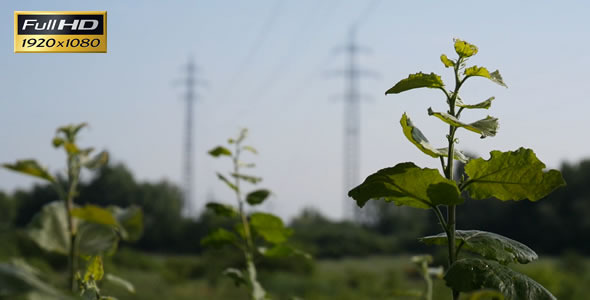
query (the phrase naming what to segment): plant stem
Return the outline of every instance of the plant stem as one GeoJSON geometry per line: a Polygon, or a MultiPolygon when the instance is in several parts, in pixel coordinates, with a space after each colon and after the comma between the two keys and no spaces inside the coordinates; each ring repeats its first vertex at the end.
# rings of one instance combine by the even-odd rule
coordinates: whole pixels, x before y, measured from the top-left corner
{"type": "Polygon", "coordinates": [[[76,292],[76,282],[75,275],[77,267],[76,260],[77,253],[76,248],[76,227],[72,215],[72,211],[74,207],[74,198],[76,195],[76,188],[78,183],[79,173],[79,168],[73,157],[68,158],[68,166],[69,184],[67,197],[66,202],[66,212],[68,224],[68,229],[70,237],[70,246],[68,259],[69,269],[69,279],[70,287],[71,291],[76,292]]]}
{"type": "MultiPolygon", "coordinates": [[[[456,249],[455,231],[456,229],[456,205],[447,205],[447,231],[449,259],[449,268],[457,260],[456,249]]],[[[454,150],[455,138],[454,138],[457,127],[450,125],[449,128],[448,141],[449,145],[448,150],[448,158],[446,168],[443,170],[447,179],[453,180],[453,172],[454,150]]],[[[455,114],[455,104],[459,90],[463,82],[459,77],[459,69],[462,62],[462,58],[459,58],[454,68],[455,78],[455,88],[453,93],[449,99],[449,113],[454,116],[458,116],[459,113],[455,114]]],[[[459,299],[459,292],[453,289],[452,293],[454,300],[459,299]]]]}
{"type": "MultiPolygon", "coordinates": [[[[244,232],[244,238],[246,245],[244,249],[244,254],[246,261],[247,271],[251,287],[251,299],[259,299],[258,295],[256,295],[256,291],[262,290],[257,280],[257,274],[253,258],[254,248],[248,220],[244,208],[244,202],[241,196],[240,185],[240,181],[238,176],[234,176],[236,189],[236,195],[238,203],[239,212],[244,232]]],[[[236,142],[235,154],[233,158],[234,175],[239,174],[239,158],[241,149],[240,148],[240,141],[236,142]]]]}

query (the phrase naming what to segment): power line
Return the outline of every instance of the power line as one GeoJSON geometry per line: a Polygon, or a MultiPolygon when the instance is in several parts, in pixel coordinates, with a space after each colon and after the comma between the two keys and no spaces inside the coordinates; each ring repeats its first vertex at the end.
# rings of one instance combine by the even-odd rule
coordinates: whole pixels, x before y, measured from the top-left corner
{"type": "MultiPolygon", "coordinates": [[[[275,87],[277,86],[277,82],[287,73],[286,71],[290,65],[292,65],[296,60],[297,55],[300,55],[302,51],[297,51],[301,45],[306,46],[310,44],[309,39],[308,38],[306,44],[301,42],[302,37],[309,31],[308,29],[316,24],[311,21],[314,14],[309,14],[307,18],[303,22],[298,32],[291,41],[290,45],[287,48],[287,52],[279,62],[275,66],[267,78],[252,95],[245,99],[249,99],[247,106],[239,110],[232,119],[236,119],[238,117],[243,115],[259,104],[267,93],[275,87]]],[[[321,12],[326,10],[326,8],[330,8],[329,2],[315,2],[318,3],[328,3],[325,7],[321,8],[312,9],[311,12],[321,12]]],[[[320,25],[325,25],[326,18],[320,18],[324,21],[320,25]]],[[[317,29],[313,31],[316,35],[321,29],[317,29]]],[[[334,6],[332,6],[331,12],[334,12],[334,6]]]]}
{"type": "Polygon", "coordinates": [[[230,77],[229,84],[227,85],[232,87],[236,85],[244,72],[246,71],[248,66],[252,63],[253,57],[259,52],[260,48],[266,39],[272,28],[274,28],[274,24],[279,16],[283,5],[286,1],[278,0],[270,11],[270,13],[267,17],[253,43],[246,55],[232,77],[230,77]]]}

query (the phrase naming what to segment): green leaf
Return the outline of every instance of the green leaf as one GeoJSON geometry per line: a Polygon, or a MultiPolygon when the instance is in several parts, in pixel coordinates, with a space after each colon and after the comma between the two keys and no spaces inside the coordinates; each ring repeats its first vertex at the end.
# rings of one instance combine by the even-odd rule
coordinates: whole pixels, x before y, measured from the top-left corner
{"type": "Polygon", "coordinates": [[[29,265],[23,260],[18,260],[0,263],[0,298],[4,299],[32,299],[55,300],[67,300],[78,299],[65,294],[47,283],[47,279],[40,278],[40,271],[29,265]],[[21,298],[16,297],[27,295],[21,298]]]}
{"type": "Polygon", "coordinates": [[[263,180],[262,179],[262,178],[249,175],[242,174],[236,173],[231,173],[231,176],[248,182],[254,184],[256,184],[263,180]]]}
{"type": "Polygon", "coordinates": [[[248,133],[248,129],[246,128],[242,128],[240,131],[239,135],[236,141],[236,144],[239,144],[247,137],[248,133]]]}
{"type": "Polygon", "coordinates": [[[217,173],[218,179],[222,181],[229,187],[233,190],[237,192],[238,190],[237,186],[230,182],[226,177],[219,173],[217,173]]]}
{"type": "Polygon", "coordinates": [[[119,236],[114,227],[93,223],[84,222],[84,223],[79,224],[78,231],[76,235],[76,241],[78,244],[79,254],[89,256],[104,255],[102,254],[113,255],[118,246],[119,236]]]}
{"type": "Polygon", "coordinates": [[[362,207],[370,200],[384,200],[387,202],[393,202],[397,205],[404,205],[417,208],[428,209],[437,205],[453,205],[462,203],[463,199],[460,197],[460,193],[454,181],[444,178],[436,169],[420,168],[410,162],[398,164],[394,167],[382,169],[366,178],[362,184],[349,191],[348,195],[357,201],[357,206],[362,207]]]}
{"type": "Polygon", "coordinates": [[[459,39],[454,39],[454,47],[457,54],[461,57],[470,57],[476,54],[477,54],[478,50],[477,46],[461,40],[459,39]]]}
{"type": "Polygon", "coordinates": [[[311,255],[298,249],[292,247],[284,244],[278,244],[270,248],[262,247],[258,249],[261,254],[267,257],[276,258],[282,258],[294,256],[298,255],[303,257],[307,259],[311,259],[311,255]]]}
{"type": "Polygon", "coordinates": [[[409,90],[417,88],[425,88],[423,87],[432,88],[443,88],[444,84],[441,79],[440,76],[433,73],[429,74],[425,74],[421,72],[414,74],[410,74],[409,77],[400,81],[391,88],[384,93],[387,94],[397,94],[409,90]]]}
{"type": "Polygon", "coordinates": [[[557,188],[566,185],[560,172],[556,170],[550,170],[544,173],[545,165],[536,156],[532,149],[519,148],[517,151],[499,152],[501,151],[490,151],[491,157],[488,161],[481,158],[472,160],[465,165],[465,171],[469,178],[463,187],[468,190],[471,197],[475,199],[485,199],[493,197],[504,201],[529,199],[531,201],[536,201],[543,198],[557,188]]]}
{"type": "Polygon", "coordinates": [[[128,241],[137,241],[142,236],[143,230],[143,213],[141,207],[136,205],[132,205],[126,208],[122,208],[117,206],[109,206],[108,209],[114,216],[117,221],[118,225],[117,227],[122,239],[128,241]]]}
{"type": "Polygon", "coordinates": [[[455,104],[457,106],[462,108],[473,109],[489,109],[491,106],[492,101],[496,98],[495,97],[491,97],[486,100],[482,102],[475,104],[472,105],[464,104],[460,98],[457,98],[455,104]]]}
{"type": "Polygon", "coordinates": [[[63,133],[63,134],[68,142],[73,143],[77,134],[80,130],[88,125],[88,124],[84,122],[85,123],[76,124],[72,124],[65,126],[59,127],[56,131],[56,133],[63,133]]]}
{"type": "Polygon", "coordinates": [[[448,68],[449,67],[454,67],[456,62],[450,59],[444,54],[442,54],[440,58],[442,63],[448,68]]]}
{"type": "Polygon", "coordinates": [[[505,296],[506,300],[520,300],[524,299],[547,300],[557,299],[551,293],[538,283],[530,278],[496,262],[477,259],[462,259],[457,261],[450,267],[445,276],[445,279],[448,286],[460,292],[469,292],[482,289],[493,289],[501,292],[505,296]]]}
{"type": "Polygon", "coordinates": [[[110,211],[101,207],[92,204],[88,204],[83,207],[76,207],[72,209],[71,214],[76,218],[84,220],[88,222],[106,225],[114,226],[118,226],[118,222],[110,211]]]}
{"type": "Polygon", "coordinates": [[[56,148],[57,148],[63,145],[65,141],[62,138],[56,137],[52,140],[52,145],[56,148]]]}
{"type": "MultiPolygon", "coordinates": [[[[503,264],[513,263],[518,263],[525,264],[537,259],[538,255],[531,249],[527,246],[519,242],[497,234],[489,232],[474,230],[457,230],[455,236],[456,240],[461,242],[461,249],[476,253],[488,259],[495,260],[503,264]]],[[[448,243],[446,232],[440,234],[421,238],[420,241],[426,244],[433,245],[447,245],[448,243]]]]}
{"type": "Polygon", "coordinates": [[[52,183],[56,183],[55,178],[51,174],[47,172],[47,170],[39,165],[37,161],[33,160],[20,160],[13,164],[6,163],[1,165],[5,168],[28,175],[46,180],[52,183]]]}
{"type": "Polygon", "coordinates": [[[92,280],[93,281],[99,281],[103,278],[104,274],[104,270],[103,266],[102,257],[100,256],[96,256],[92,258],[91,258],[86,270],[84,277],[84,281],[87,282],[92,280]]]}
{"type": "Polygon", "coordinates": [[[91,159],[88,160],[83,163],[83,166],[87,168],[92,170],[97,169],[107,164],[109,160],[109,155],[107,151],[102,151],[96,155],[91,159]]]}
{"type": "Polygon", "coordinates": [[[245,285],[249,284],[248,283],[243,274],[241,270],[233,268],[228,268],[223,271],[223,274],[233,280],[235,286],[245,285]]]}
{"type": "Polygon", "coordinates": [[[497,132],[499,126],[498,119],[490,116],[487,116],[486,118],[469,124],[462,122],[455,117],[445,112],[435,112],[429,107],[428,112],[429,115],[433,115],[448,124],[457,127],[461,127],[473,132],[480,134],[482,139],[489,136],[495,136],[497,132]]]}
{"type": "Polygon", "coordinates": [[[130,282],[122,278],[109,273],[105,274],[105,279],[111,283],[121,287],[128,291],[130,293],[135,293],[135,289],[133,284],[130,282]]]}
{"type": "Polygon", "coordinates": [[[253,229],[269,243],[278,244],[285,242],[292,233],[292,230],[284,226],[283,221],[279,218],[271,214],[258,212],[260,213],[253,213],[250,217],[250,223],[253,229]]]}
{"type": "Polygon", "coordinates": [[[237,216],[237,211],[230,205],[223,204],[214,202],[210,202],[206,204],[206,208],[210,209],[217,215],[222,216],[233,217],[237,216]]]}
{"type": "MultiPolygon", "coordinates": [[[[54,252],[64,255],[68,255],[70,247],[70,239],[65,208],[63,201],[54,201],[44,206],[27,227],[27,234],[38,246],[47,251],[54,252]]],[[[80,254],[93,256],[104,253],[111,253],[117,246],[119,238],[112,225],[106,225],[87,222],[82,219],[78,223],[78,229],[76,237],[80,254]]],[[[92,214],[88,214],[88,218],[97,221],[101,221],[101,219],[92,214]]],[[[111,223],[110,220],[105,223],[111,223]]]]}
{"type": "Polygon", "coordinates": [[[254,147],[250,146],[243,146],[242,148],[243,150],[248,151],[254,154],[258,154],[258,152],[254,147]]]}
{"type": "Polygon", "coordinates": [[[246,196],[246,201],[251,205],[257,205],[262,203],[267,199],[270,194],[270,190],[264,189],[260,189],[249,193],[246,196]]]}
{"type": "Polygon", "coordinates": [[[220,247],[228,244],[232,244],[237,243],[238,239],[235,234],[222,228],[219,228],[214,231],[208,235],[201,239],[201,245],[206,246],[220,247]]]}
{"type": "Polygon", "coordinates": [[[65,209],[65,205],[63,201],[54,201],[42,207],[41,211],[34,216],[31,222],[27,226],[26,233],[40,248],[50,252],[54,252],[65,255],[69,255],[70,239],[65,209]]]}
{"type": "Polygon", "coordinates": [[[238,165],[241,169],[242,167],[247,168],[254,168],[256,165],[253,163],[238,162],[238,165]]]}
{"type": "Polygon", "coordinates": [[[232,152],[226,148],[222,146],[217,146],[217,147],[213,149],[208,152],[211,156],[215,157],[224,156],[231,156],[232,154],[232,152]]]}
{"type": "MultiPolygon", "coordinates": [[[[430,144],[428,140],[417,127],[414,126],[414,125],[404,112],[400,121],[404,134],[409,141],[413,143],[416,147],[424,153],[430,156],[436,158],[441,157],[448,157],[448,148],[440,148],[436,149],[430,144]]],[[[454,158],[465,163],[468,159],[461,151],[455,148],[454,151],[454,158]]]]}
{"type": "Polygon", "coordinates": [[[71,142],[65,141],[63,145],[63,146],[66,151],[68,155],[75,155],[80,153],[80,149],[77,146],[77,145],[71,142]]]}
{"type": "Polygon", "coordinates": [[[480,67],[474,66],[473,67],[467,68],[465,69],[464,73],[467,77],[478,76],[487,78],[496,83],[502,86],[507,87],[507,86],[503,81],[502,77],[499,72],[499,70],[497,70],[491,73],[484,67],[480,67]]]}

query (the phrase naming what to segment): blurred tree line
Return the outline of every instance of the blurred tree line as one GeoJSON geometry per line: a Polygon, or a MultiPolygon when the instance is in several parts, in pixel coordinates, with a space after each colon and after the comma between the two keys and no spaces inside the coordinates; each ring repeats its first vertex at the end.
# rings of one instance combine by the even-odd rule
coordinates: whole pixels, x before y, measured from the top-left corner
{"type": "MultiPolygon", "coordinates": [[[[459,229],[478,229],[492,231],[523,242],[540,253],[557,254],[567,251],[590,253],[590,243],[584,238],[590,236],[590,220],[587,216],[590,208],[590,159],[576,164],[563,164],[561,170],[568,186],[558,190],[547,198],[535,203],[529,201],[503,202],[493,199],[478,201],[472,200],[461,207],[457,224],[459,229]]],[[[91,180],[81,184],[78,204],[118,205],[124,207],[133,204],[141,206],[144,211],[144,233],[141,239],[132,245],[126,245],[143,251],[186,254],[204,252],[199,240],[213,228],[226,225],[224,221],[205,211],[198,219],[182,218],[182,194],[178,186],[166,181],[154,183],[138,182],[124,165],[107,165],[91,180]]],[[[429,211],[396,207],[390,204],[381,203],[374,221],[369,224],[359,225],[351,222],[329,220],[313,209],[305,209],[289,224],[295,231],[294,241],[300,247],[308,251],[318,258],[336,258],[344,256],[360,256],[380,254],[398,254],[402,252],[422,252],[430,250],[418,243],[416,237],[438,233],[440,229],[433,214],[429,211]]],[[[0,192],[0,231],[9,231],[24,227],[43,205],[58,198],[51,187],[44,185],[36,185],[29,190],[19,190],[11,194],[0,192]]],[[[462,171],[460,165],[457,174],[462,171]]]]}

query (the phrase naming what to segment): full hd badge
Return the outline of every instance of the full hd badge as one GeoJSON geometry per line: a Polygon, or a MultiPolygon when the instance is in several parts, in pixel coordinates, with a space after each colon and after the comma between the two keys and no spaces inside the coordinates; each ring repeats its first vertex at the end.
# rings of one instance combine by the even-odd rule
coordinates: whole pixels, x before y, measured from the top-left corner
{"type": "Polygon", "coordinates": [[[106,11],[18,11],[14,13],[14,53],[103,53],[107,52],[107,16],[106,11]]]}

